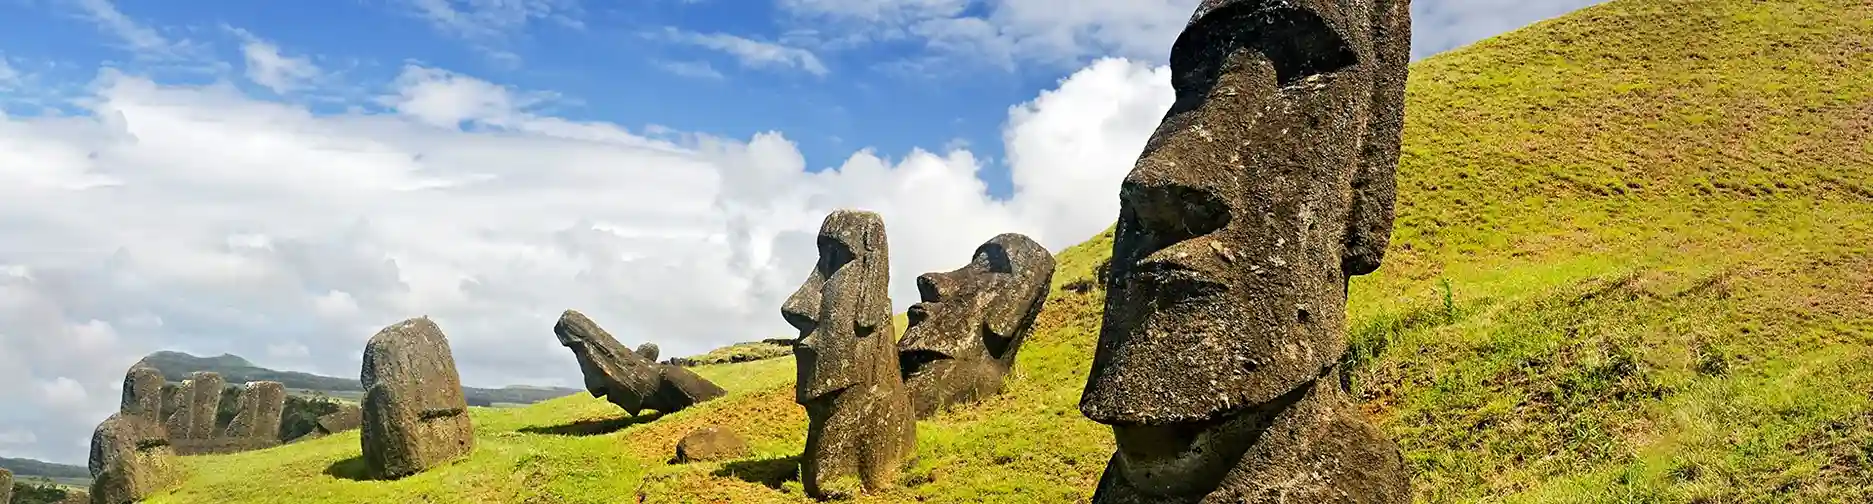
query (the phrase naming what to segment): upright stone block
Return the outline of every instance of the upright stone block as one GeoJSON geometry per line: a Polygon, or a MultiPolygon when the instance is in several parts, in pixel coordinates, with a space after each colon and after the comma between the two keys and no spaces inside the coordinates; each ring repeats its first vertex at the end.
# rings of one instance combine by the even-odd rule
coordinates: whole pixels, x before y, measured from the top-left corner
{"type": "Polygon", "coordinates": [[[283,385],[278,382],[263,381],[246,383],[240,393],[238,400],[238,411],[221,436],[231,438],[243,438],[261,440],[278,440],[286,395],[283,385]]]}
{"type": "Polygon", "coordinates": [[[174,488],[180,483],[183,475],[162,426],[149,418],[138,415],[127,415],[120,412],[110,416],[96,428],[92,437],[89,465],[94,479],[89,492],[92,504],[125,504],[140,501],[154,494],[174,488]]]}
{"type": "Polygon", "coordinates": [[[366,393],[362,406],[361,447],[369,476],[381,479],[398,479],[470,454],[474,445],[473,430],[461,384],[449,344],[440,328],[426,317],[405,320],[387,327],[371,338],[363,355],[361,381],[366,393]]]}

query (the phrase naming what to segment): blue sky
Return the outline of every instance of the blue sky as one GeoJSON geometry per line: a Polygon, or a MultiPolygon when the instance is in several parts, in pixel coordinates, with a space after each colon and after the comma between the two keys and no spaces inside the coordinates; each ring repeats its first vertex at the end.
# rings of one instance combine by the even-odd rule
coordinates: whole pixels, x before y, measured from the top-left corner
{"type": "MultiPolygon", "coordinates": [[[[814,262],[813,234],[828,210],[861,207],[883,215],[891,243],[891,298],[899,310],[916,300],[915,275],[959,267],[979,243],[1002,232],[1022,232],[1055,251],[1107,228],[1117,211],[1116,187],[1173,97],[1162,60],[1196,0],[633,0],[605,4],[575,0],[379,0],[343,2],[95,0],[0,0],[0,236],[0,380],[0,455],[82,464],[90,429],[116,408],[124,369],[153,350],[240,354],[263,366],[355,377],[362,345],[376,330],[408,317],[430,316],[446,331],[466,385],[579,384],[578,367],[549,331],[560,310],[579,309],[629,344],[653,341],[672,357],[790,332],[777,310],[814,262]]],[[[1415,0],[1414,54],[1429,55],[1594,3],[1588,0],[1415,0]]]]}

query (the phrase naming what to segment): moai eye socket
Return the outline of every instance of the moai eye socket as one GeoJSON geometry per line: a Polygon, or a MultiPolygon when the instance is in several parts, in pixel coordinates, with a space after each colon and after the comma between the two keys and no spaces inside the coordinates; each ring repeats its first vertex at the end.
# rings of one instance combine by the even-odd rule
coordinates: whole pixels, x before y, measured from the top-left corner
{"type": "Polygon", "coordinates": [[[824,277],[829,278],[846,265],[855,259],[855,254],[847,244],[836,238],[828,236],[819,236],[820,259],[819,270],[824,277]]]}
{"type": "Polygon", "coordinates": [[[1226,227],[1232,218],[1227,205],[1222,196],[1206,188],[1178,185],[1142,185],[1128,184],[1121,192],[1132,212],[1129,216],[1142,229],[1147,231],[1149,242],[1135,252],[1134,259],[1141,260],[1161,250],[1186,241],[1213,233],[1226,227]]]}

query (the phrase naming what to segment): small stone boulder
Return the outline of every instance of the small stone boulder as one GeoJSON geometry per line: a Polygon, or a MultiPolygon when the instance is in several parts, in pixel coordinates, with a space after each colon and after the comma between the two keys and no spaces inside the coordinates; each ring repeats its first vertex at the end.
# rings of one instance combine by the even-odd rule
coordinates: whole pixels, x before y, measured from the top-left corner
{"type": "Polygon", "coordinates": [[[742,437],[734,431],[713,425],[709,425],[690,432],[678,443],[673,463],[707,462],[737,459],[749,456],[752,452],[742,437]]]}
{"type": "Polygon", "coordinates": [[[450,347],[440,328],[426,317],[405,320],[387,327],[371,338],[363,355],[361,382],[366,392],[362,407],[361,445],[368,476],[381,479],[396,479],[417,473],[472,452],[474,443],[472,424],[450,347]]]}
{"type": "Polygon", "coordinates": [[[183,475],[177,460],[177,456],[166,437],[164,427],[148,418],[136,415],[127,415],[120,412],[110,416],[96,428],[92,437],[89,464],[93,477],[90,493],[92,504],[126,504],[139,501],[153,494],[171,489],[179,484],[183,475]]]}
{"type": "Polygon", "coordinates": [[[646,342],[638,347],[635,351],[638,355],[651,362],[657,362],[660,352],[659,346],[653,343],[646,342]]]}

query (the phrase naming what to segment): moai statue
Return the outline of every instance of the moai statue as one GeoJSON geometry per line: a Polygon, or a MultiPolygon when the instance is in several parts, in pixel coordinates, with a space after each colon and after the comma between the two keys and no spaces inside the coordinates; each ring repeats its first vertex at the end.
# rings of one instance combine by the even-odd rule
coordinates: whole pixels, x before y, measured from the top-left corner
{"type": "Polygon", "coordinates": [[[822,499],[893,487],[903,463],[914,454],[915,422],[899,369],[888,289],[888,249],[882,219],[872,212],[841,210],[827,216],[818,235],[819,260],[803,285],[782,305],[782,316],[801,333],[793,349],[797,360],[796,401],[804,406],[809,418],[808,435],[801,463],[801,478],[807,494],[822,499]]]}
{"type": "Polygon", "coordinates": [[[120,411],[126,415],[142,416],[153,422],[159,423],[163,420],[160,414],[163,401],[162,388],[166,381],[161,371],[154,367],[139,363],[129,370],[124,381],[120,411]]]}
{"type": "Polygon", "coordinates": [[[216,372],[196,372],[190,374],[178,390],[177,406],[167,419],[166,426],[168,437],[177,440],[205,440],[213,438],[216,433],[216,418],[226,381],[216,372]]]}
{"type": "Polygon", "coordinates": [[[363,355],[361,382],[366,394],[362,404],[361,447],[368,475],[380,479],[398,479],[472,453],[474,444],[473,428],[450,347],[441,329],[426,316],[407,320],[388,326],[371,338],[363,355]]]}
{"type": "Polygon", "coordinates": [[[1175,101],[1122,185],[1102,330],[1080,407],[1086,417],[1112,426],[1118,447],[1093,497],[1094,503],[1402,503],[1410,501],[1408,475],[1398,447],[1363,417],[1330,377],[1346,347],[1344,328],[1348,278],[1376,270],[1389,239],[1402,120],[1410,25],[1407,0],[1204,0],[1171,51],[1175,101]]]}
{"type": "Polygon", "coordinates": [[[223,433],[221,437],[261,440],[278,439],[286,394],[283,386],[280,382],[262,381],[246,383],[238,396],[238,411],[223,433]]]}
{"type": "Polygon", "coordinates": [[[1001,392],[1004,382],[1050,291],[1055,264],[1050,252],[1024,235],[1010,233],[997,236],[977,248],[969,264],[951,272],[923,274],[916,279],[922,301],[908,311],[910,325],[897,347],[902,372],[917,418],[927,418],[948,405],[973,402],[1001,392]]]}
{"type": "Polygon", "coordinates": [[[567,309],[555,325],[554,332],[562,345],[572,350],[580,366],[588,392],[595,397],[602,397],[635,416],[645,408],[667,414],[726,395],[725,390],[687,369],[655,362],[656,345],[647,343],[634,352],[580,312],[567,309]]]}
{"type": "Polygon", "coordinates": [[[93,477],[89,495],[93,504],[123,504],[139,501],[153,494],[173,488],[180,483],[183,474],[165,428],[148,409],[151,402],[160,402],[161,375],[144,366],[135,366],[127,373],[123,410],[113,414],[97,426],[91,440],[88,468],[93,477]],[[153,388],[149,381],[151,376],[156,377],[153,388]]]}

